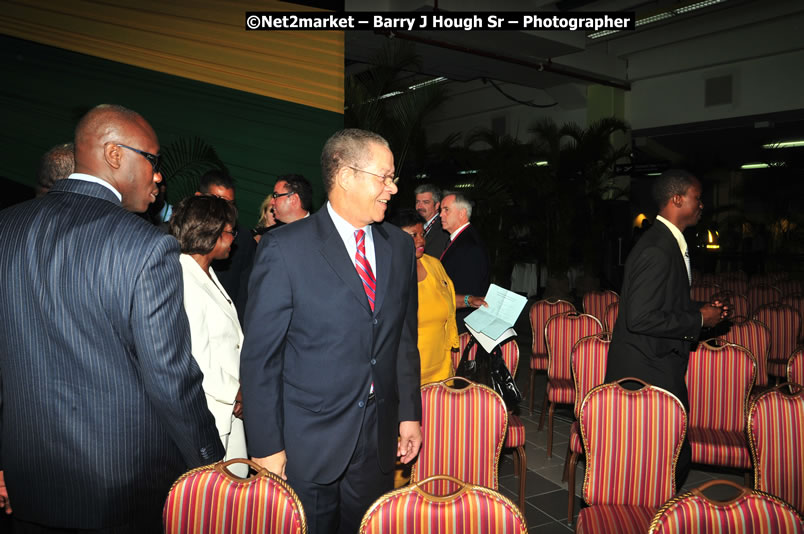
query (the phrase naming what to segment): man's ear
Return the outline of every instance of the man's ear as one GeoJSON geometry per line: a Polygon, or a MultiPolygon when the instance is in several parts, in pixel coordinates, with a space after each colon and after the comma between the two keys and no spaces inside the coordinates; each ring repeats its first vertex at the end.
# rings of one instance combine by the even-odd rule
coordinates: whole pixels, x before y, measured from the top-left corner
{"type": "Polygon", "coordinates": [[[121,168],[122,150],[117,144],[110,142],[105,143],[103,148],[104,154],[104,159],[109,166],[115,169],[121,168]]]}
{"type": "Polygon", "coordinates": [[[683,204],[683,195],[675,194],[672,198],[671,200],[675,207],[680,208],[683,204]]]}
{"type": "Polygon", "coordinates": [[[355,174],[349,167],[343,166],[338,171],[335,178],[337,187],[338,186],[345,191],[350,190],[353,186],[355,174]]]}

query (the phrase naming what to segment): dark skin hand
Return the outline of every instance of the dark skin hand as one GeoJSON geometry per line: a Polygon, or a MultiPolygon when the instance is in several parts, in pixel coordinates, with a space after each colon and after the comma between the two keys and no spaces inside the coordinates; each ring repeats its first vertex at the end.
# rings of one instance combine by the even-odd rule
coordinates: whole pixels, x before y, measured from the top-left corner
{"type": "Polygon", "coordinates": [[[711,328],[718,324],[722,320],[728,317],[730,313],[730,305],[719,300],[716,300],[711,303],[706,304],[700,308],[703,319],[703,326],[711,328]]]}
{"type": "Polygon", "coordinates": [[[238,391],[235,401],[234,405],[233,414],[238,418],[243,419],[242,399],[242,395],[241,391],[238,391]]]}

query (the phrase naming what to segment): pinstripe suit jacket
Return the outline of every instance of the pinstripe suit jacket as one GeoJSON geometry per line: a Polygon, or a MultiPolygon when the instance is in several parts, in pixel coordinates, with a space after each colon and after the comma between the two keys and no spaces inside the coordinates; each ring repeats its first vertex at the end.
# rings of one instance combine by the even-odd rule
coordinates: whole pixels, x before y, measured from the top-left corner
{"type": "Polygon", "coordinates": [[[201,387],[201,373],[191,355],[188,325],[182,302],[182,278],[177,241],[123,208],[113,193],[101,185],[72,179],[59,181],[46,196],[0,211],[0,372],[2,403],[0,422],[0,459],[16,517],[53,527],[100,528],[139,521],[158,527],[161,507],[172,482],[187,469],[221,459],[223,450],[201,387]]]}

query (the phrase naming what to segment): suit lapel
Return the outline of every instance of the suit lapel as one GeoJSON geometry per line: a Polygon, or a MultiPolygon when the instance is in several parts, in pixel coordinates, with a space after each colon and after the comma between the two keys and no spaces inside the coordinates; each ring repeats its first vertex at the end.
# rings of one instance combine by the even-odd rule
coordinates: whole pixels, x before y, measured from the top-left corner
{"type": "Polygon", "coordinates": [[[381,309],[388,291],[390,275],[391,275],[392,249],[388,239],[388,235],[383,227],[375,224],[372,229],[375,252],[375,261],[377,273],[375,273],[376,285],[375,315],[381,309]]]}
{"type": "MultiPolygon", "coordinates": [[[[366,294],[353,262],[349,256],[343,241],[337,231],[325,207],[316,212],[318,231],[322,242],[321,253],[332,269],[370,314],[371,311],[366,294]]],[[[375,309],[377,304],[375,301],[375,309]]]]}

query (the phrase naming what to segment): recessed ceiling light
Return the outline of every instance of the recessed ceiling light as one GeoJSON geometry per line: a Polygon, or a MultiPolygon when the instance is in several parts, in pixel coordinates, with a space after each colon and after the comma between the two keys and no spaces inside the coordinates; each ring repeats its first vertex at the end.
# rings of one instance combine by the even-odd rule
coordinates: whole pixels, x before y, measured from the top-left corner
{"type": "MultiPolygon", "coordinates": [[[[652,15],[640,19],[635,22],[636,27],[656,22],[694,11],[703,8],[709,7],[726,1],[728,0],[705,0],[697,2],[681,7],[652,15]]],[[[606,30],[592,33],[587,36],[590,39],[596,39],[619,32],[621,30],[606,30]]]]}
{"type": "Polygon", "coordinates": [[[792,140],[794,141],[775,142],[777,143],[762,144],[763,148],[768,149],[788,148],[795,147],[804,147],[804,140],[792,140]]]}

